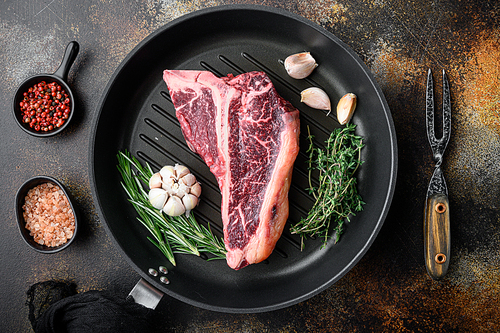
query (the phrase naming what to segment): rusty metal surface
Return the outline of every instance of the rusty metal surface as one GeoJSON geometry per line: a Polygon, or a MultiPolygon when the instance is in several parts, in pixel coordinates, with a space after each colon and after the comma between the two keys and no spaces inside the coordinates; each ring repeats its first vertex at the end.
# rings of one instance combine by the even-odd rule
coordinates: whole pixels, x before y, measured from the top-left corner
{"type": "MultiPolygon", "coordinates": [[[[382,1],[378,0],[260,1],[160,1],[146,0],[141,2],[56,0],[36,1],[7,0],[0,3],[0,63],[2,70],[0,89],[1,122],[0,169],[1,188],[0,293],[0,332],[29,332],[28,310],[24,303],[26,290],[34,283],[50,279],[70,279],[76,283],[79,291],[106,289],[127,295],[139,277],[118,253],[100,223],[93,205],[88,176],[88,151],[91,123],[101,92],[122,59],[144,38],[156,29],[181,15],[207,7],[232,3],[251,3],[283,8],[303,16],[324,27],[352,47],[372,70],[384,93],[392,112],[398,137],[399,169],[396,191],[389,215],[376,241],[360,263],[335,285],[309,300],[288,308],[268,313],[246,315],[213,313],[164,297],[157,308],[153,319],[158,332],[342,332],[346,331],[429,332],[491,332],[500,330],[500,249],[499,179],[500,175],[500,3],[493,1],[382,1]],[[453,113],[452,136],[446,152],[443,166],[449,188],[452,244],[449,272],[442,282],[430,280],[425,269],[423,247],[423,208],[426,190],[434,166],[425,131],[425,74],[429,67],[436,72],[446,68],[450,83],[453,113]],[[74,244],[63,252],[50,255],[35,253],[23,243],[15,222],[14,199],[17,188],[29,177],[42,174],[53,176],[64,183],[75,198],[83,216],[83,230],[74,244]],[[18,128],[11,114],[11,101],[15,88],[29,75],[54,72],[60,62],[66,44],[72,40],[80,42],[81,50],[69,74],[69,81],[77,98],[78,111],[66,132],[50,139],[31,138],[18,128]]],[[[442,84],[436,75],[436,88],[442,84]]]]}

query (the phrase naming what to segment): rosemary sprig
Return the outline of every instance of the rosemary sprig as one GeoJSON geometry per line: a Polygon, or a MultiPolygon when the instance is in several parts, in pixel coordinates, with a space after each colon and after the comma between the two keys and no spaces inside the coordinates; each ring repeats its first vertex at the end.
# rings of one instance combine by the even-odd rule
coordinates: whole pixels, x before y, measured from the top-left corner
{"type": "Polygon", "coordinates": [[[175,217],[169,216],[154,208],[149,201],[148,194],[144,188],[149,183],[149,179],[153,174],[151,167],[146,162],[146,166],[142,166],[140,162],[126,151],[118,153],[118,169],[122,177],[122,185],[128,197],[129,202],[132,204],[139,216],[138,219],[149,231],[152,236],[148,238],[165,256],[175,267],[176,263],[174,253],[199,255],[203,252],[209,253],[214,256],[207,260],[220,259],[225,259],[226,251],[223,241],[214,235],[209,226],[207,228],[197,223],[192,211],[189,217],[183,215],[175,217]]]}
{"type": "Polygon", "coordinates": [[[333,230],[336,244],[343,231],[344,221],[363,209],[363,201],[356,188],[357,179],[353,176],[361,162],[360,156],[361,150],[364,145],[361,137],[354,134],[356,125],[348,123],[345,127],[334,130],[327,140],[325,149],[318,148],[313,143],[313,137],[308,129],[308,139],[310,143],[307,152],[309,156],[308,166],[309,172],[309,193],[316,199],[306,218],[303,218],[290,229],[292,234],[297,234],[301,236],[301,247],[303,250],[305,237],[318,236],[323,238],[323,248],[326,244],[333,230]],[[313,172],[318,172],[318,187],[313,187],[313,172]]]}

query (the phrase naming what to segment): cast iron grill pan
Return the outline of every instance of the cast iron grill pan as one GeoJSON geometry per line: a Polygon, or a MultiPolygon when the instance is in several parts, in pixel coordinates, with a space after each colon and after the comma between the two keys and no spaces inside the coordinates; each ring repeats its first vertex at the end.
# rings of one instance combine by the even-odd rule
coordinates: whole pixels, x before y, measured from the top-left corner
{"type": "Polygon", "coordinates": [[[281,10],[257,6],[222,6],[196,12],[171,22],[147,38],[122,62],[107,86],[94,123],[91,153],[91,176],[94,195],[100,217],[113,241],[143,278],[166,294],[193,305],[215,311],[244,313],[270,311],[291,305],[315,295],[334,283],[353,267],[370,246],[382,225],[392,198],[396,172],[396,141],[391,116],[383,95],[366,67],[348,47],[332,35],[305,19],[281,10]],[[223,260],[206,261],[207,256],[177,255],[178,266],[172,267],[158,250],[147,239],[148,233],[139,222],[120,185],[120,176],[116,168],[118,151],[128,150],[142,162],[148,162],[156,172],[164,165],[180,163],[189,167],[202,184],[202,200],[194,212],[199,223],[210,226],[217,235],[222,237],[222,224],[220,216],[220,193],[216,180],[200,157],[188,149],[162,76],[163,69],[195,69],[208,70],[219,76],[261,70],[269,75],[279,93],[301,111],[301,150],[295,164],[290,193],[290,218],[274,252],[265,262],[233,272],[223,260]],[[300,102],[300,90],[316,85],[328,92],[334,105],[343,94],[354,91],[360,98],[353,121],[357,126],[357,133],[364,137],[366,145],[362,154],[364,163],[358,172],[358,190],[367,203],[363,212],[352,218],[338,244],[331,242],[321,250],[321,240],[308,239],[304,250],[300,251],[300,238],[289,233],[289,226],[305,215],[314,202],[307,193],[307,125],[320,146],[338,125],[333,111],[329,117],[322,111],[310,109],[300,102]],[[310,50],[320,65],[307,80],[295,80],[288,77],[282,64],[287,54],[310,50]],[[159,279],[148,274],[148,269],[168,266],[170,285],[162,284],[159,279]]]}

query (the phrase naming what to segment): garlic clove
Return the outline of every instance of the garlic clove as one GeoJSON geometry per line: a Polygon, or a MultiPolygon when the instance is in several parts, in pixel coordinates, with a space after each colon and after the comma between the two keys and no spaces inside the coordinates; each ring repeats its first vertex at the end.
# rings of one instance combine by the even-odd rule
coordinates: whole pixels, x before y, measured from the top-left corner
{"type": "Polygon", "coordinates": [[[183,214],[186,210],[182,201],[179,197],[175,196],[170,196],[163,208],[163,210],[167,215],[172,216],[179,216],[183,214]]]}
{"type": "Polygon", "coordinates": [[[198,197],[192,194],[187,194],[182,198],[182,202],[185,208],[186,212],[186,216],[189,217],[190,211],[195,208],[198,203],[198,197]]]}
{"type": "Polygon", "coordinates": [[[163,209],[168,197],[168,195],[166,191],[160,188],[154,188],[149,191],[148,195],[149,201],[153,207],[160,210],[163,209]]]}
{"type": "Polygon", "coordinates": [[[162,178],[159,172],[154,174],[153,174],[149,181],[149,187],[150,189],[157,188],[161,188],[162,186],[162,178]]]}
{"type": "Polygon", "coordinates": [[[290,77],[297,79],[302,79],[310,75],[312,72],[318,65],[315,60],[309,52],[303,52],[301,53],[294,54],[287,57],[284,62],[284,67],[290,77]]]}
{"type": "Polygon", "coordinates": [[[343,125],[349,122],[352,117],[353,114],[357,104],[357,97],[355,94],[351,93],[347,93],[340,99],[337,105],[337,118],[340,124],[343,125]]]}
{"type": "Polygon", "coordinates": [[[175,178],[175,170],[173,166],[164,166],[159,172],[164,182],[171,178],[175,178]]]}
{"type": "Polygon", "coordinates": [[[183,177],[188,174],[190,174],[190,170],[185,166],[184,165],[176,164],[174,168],[177,179],[179,179],[183,177]]]}
{"type": "Polygon", "coordinates": [[[197,182],[195,184],[191,185],[190,189],[190,193],[196,196],[196,197],[200,197],[201,193],[201,184],[197,182]]]}
{"type": "Polygon", "coordinates": [[[306,89],[301,92],[301,101],[307,105],[313,108],[322,110],[331,111],[331,104],[330,100],[328,96],[322,89],[315,87],[310,88],[306,89]]]}
{"type": "Polygon", "coordinates": [[[188,186],[192,186],[195,182],[196,184],[196,178],[192,173],[188,173],[190,174],[187,174],[181,178],[180,177],[180,182],[188,186]]]}

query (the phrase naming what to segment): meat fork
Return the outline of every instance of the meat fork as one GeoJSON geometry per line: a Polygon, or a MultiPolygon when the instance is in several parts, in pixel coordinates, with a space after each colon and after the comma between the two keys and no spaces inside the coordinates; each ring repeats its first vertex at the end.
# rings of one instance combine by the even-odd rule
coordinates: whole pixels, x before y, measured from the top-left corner
{"type": "Polygon", "coordinates": [[[433,82],[432,73],[429,68],[427,79],[426,100],[426,123],[428,140],[430,144],[435,164],[435,169],[429,184],[427,192],[424,217],[424,236],[425,258],[426,266],[428,274],[434,279],[440,279],[447,273],[450,257],[450,221],[448,191],[443,173],[441,167],[443,156],[451,134],[451,109],[449,85],[445,71],[443,69],[443,126],[442,137],[436,140],[434,121],[434,105],[433,82]]]}

